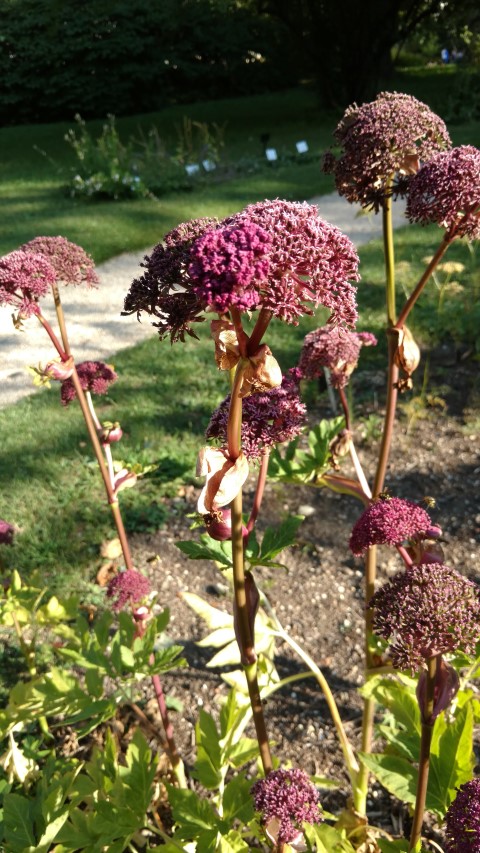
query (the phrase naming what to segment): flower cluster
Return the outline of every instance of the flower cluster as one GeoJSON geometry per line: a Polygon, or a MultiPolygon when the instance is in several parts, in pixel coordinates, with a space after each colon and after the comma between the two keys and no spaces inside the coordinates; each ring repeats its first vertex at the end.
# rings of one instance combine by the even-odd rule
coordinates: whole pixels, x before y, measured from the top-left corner
{"type": "Polygon", "coordinates": [[[22,251],[36,253],[45,257],[54,269],[58,280],[68,284],[80,284],[84,283],[88,286],[98,285],[98,277],[95,271],[93,259],[81,247],[61,236],[53,237],[40,236],[21,246],[22,251]]]}
{"type": "Polygon", "coordinates": [[[142,600],[148,596],[151,591],[150,583],[146,577],[134,569],[118,572],[109,582],[107,588],[107,597],[112,599],[112,610],[118,612],[130,606],[138,605],[142,600]]]}
{"type": "Polygon", "coordinates": [[[56,281],[56,273],[51,263],[41,254],[18,250],[0,258],[0,305],[5,304],[15,306],[22,317],[28,317],[35,313],[37,301],[45,295],[56,281]]]}
{"type": "Polygon", "coordinates": [[[191,251],[191,262],[188,269],[190,276],[194,282],[193,291],[201,302],[222,314],[231,307],[235,307],[242,311],[255,309],[260,302],[260,285],[266,278],[270,266],[267,256],[271,241],[269,235],[259,226],[253,223],[246,222],[237,227],[233,226],[220,227],[213,231],[209,231],[195,242],[191,251]]]}
{"type": "Polygon", "coordinates": [[[429,162],[424,165],[411,181],[407,202],[407,217],[413,222],[424,224],[435,223],[447,229],[451,236],[463,236],[472,240],[480,237],[480,150],[472,146],[460,146],[449,151],[438,154],[429,162]]]}
{"type": "Polygon", "coordinates": [[[480,637],[480,590],[476,585],[449,567],[436,563],[410,566],[404,573],[398,574],[376,592],[370,601],[369,607],[374,609],[373,628],[378,635],[391,642],[389,653],[395,667],[400,669],[417,670],[425,666],[425,662],[431,657],[461,649],[467,653],[473,652],[480,637]]]}
{"type": "MultiPolygon", "coordinates": [[[[298,372],[294,369],[286,374],[280,386],[264,393],[258,393],[243,400],[241,436],[242,449],[248,460],[260,459],[264,452],[277,444],[291,440],[301,433],[306,423],[306,406],[301,402],[298,391],[298,372]]],[[[213,414],[206,431],[206,439],[219,439],[223,446],[226,442],[226,437],[231,395],[228,395],[213,414]]]]}
{"type": "Polygon", "coordinates": [[[270,265],[268,279],[262,286],[262,305],[285,322],[295,324],[299,316],[312,312],[306,303],[311,303],[316,307],[322,305],[331,311],[331,320],[354,326],[357,319],[356,300],[356,289],[351,282],[358,282],[358,257],[352,242],[337,228],[319,217],[317,206],[308,204],[275,200],[261,202],[250,205],[227,221],[233,224],[249,221],[261,226],[271,237],[271,247],[268,257],[270,265]]]}
{"type": "Polygon", "coordinates": [[[313,379],[320,376],[324,367],[330,371],[330,380],[333,387],[342,388],[347,385],[349,377],[357,365],[360,352],[362,346],[373,346],[377,344],[377,340],[373,334],[367,332],[363,333],[356,333],[340,327],[325,327],[310,332],[305,338],[298,367],[305,379],[313,379]]]}
{"type": "MultiPolygon", "coordinates": [[[[110,385],[116,380],[117,376],[112,367],[100,361],[87,361],[77,365],[76,370],[82,389],[99,395],[106,394],[110,385]]],[[[66,406],[76,398],[76,391],[72,378],[68,378],[62,382],[61,391],[61,399],[62,405],[66,406]]]]}
{"type": "Polygon", "coordinates": [[[0,519],[0,545],[12,545],[15,531],[14,527],[9,523],[4,520],[0,519]]]}
{"type": "Polygon", "coordinates": [[[197,337],[190,324],[202,321],[203,306],[193,291],[188,269],[190,264],[190,251],[195,240],[218,225],[217,219],[203,218],[181,224],[166,235],[163,242],[157,245],[150,256],[146,256],[142,265],[145,269],[144,274],[133,281],[124,303],[123,315],[136,313],[139,320],[142,311],[158,319],[153,324],[158,330],[160,339],[170,336],[172,342],[185,339],[185,334],[197,337]]]}
{"type": "Polygon", "coordinates": [[[480,849],[480,779],[476,778],[460,786],[456,797],[448,809],[445,819],[446,842],[445,853],[479,853],[480,849]]]}
{"type": "Polygon", "coordinates": [[[432,526],[432,522],[426,510],[412,502],[401,498],[389,497],[385,499],[380,498],[369,506],[356,521],[350,537],[349,546],[355,556],[360,556],[371,546],[384,544],[392,546],[400,544],[406,540],[416,539],[424,536],[432,526]]]}
{"type": "Polygon", "coordinates": [[[279,822],[278,833],[276,839],[278,845],[287,844],[297,839],[303,823],[315,824],[322,820],[319,804],[319,796],[318,792],[304,771],[298,769],[286,770],[279,769],[271,772],[264,778],[256,782],[252,788],[255,810],[262,813],[262,822],[268,829],[268,824],[272,821],[279,822]]]}
{"type": "Polygon", "coordinates": [[[377,211],[382,206],[385,196],[391,193],[390,182],[397,177],[395,192],[400,195],[405,193],[408,182],[405,178],[417,171],[420,161],[427,161],[438,152],[451,146],[450,139],[445,124],[429,107],[412,96],[404,94],[383,92],[378,95],[375,101],[358,106],[354,104],[347,109],[334,134],[343,151],[338,160],[331,153],[325,158],[324,171],[334,173],[337,191],[351,203],[358,202],[364,207],[372,207],[377,211]]]}
{"type": "Polygon", "coordinates": [[[172,342],[185,339],[185,334],[194,335],[192,323],[202,321],[202,311],[209,308],[221,313],[233,306],[242,311],[262,307],[286,322],[296,324],[299,317],[321,304],[331,311],[331,320],[353,327],[357,319],[355,282],[359,279],[357,254],[352,243],[340,230],[321,219],[315,205],[277,200],[256,203],[219,223],[214,220],[194,220],[173,230],[145,261],[146,273],[133,282],[125,300],[124,314],[147,312],[154,317],[161,338],[170,335],[172,342]]]}

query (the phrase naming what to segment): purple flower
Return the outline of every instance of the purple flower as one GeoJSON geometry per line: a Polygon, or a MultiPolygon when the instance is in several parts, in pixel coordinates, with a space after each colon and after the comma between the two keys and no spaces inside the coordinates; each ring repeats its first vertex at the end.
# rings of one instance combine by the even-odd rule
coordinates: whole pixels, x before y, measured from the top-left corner
{"type": "Polygon", "coordinates": [[[23,251],[36,253],[45,257],[54,269],[58,280],[62,281],[66,284],[79,284],[84,283],[89,286],[98,285],[98,277],[95,271],[93,259],[81,247],[61,236],[53,237],[45,237],[41,236],[33,239],[21,247],[23,251]]]}
{"type": "Polygon", "coordinates": [[[320,376],[324,367],[328,368],[331,374],[330,379],[333,386],[339,388],[345,387],[348,383],[350,375],[356,367],[362,345],[368,346],[377,344],[377,340],[372,333],[357,333],[338,327],[325,327],[310,332],[305,338],[300,358],[299,367],[303,377],[307,379],[313,379],[320,376]]]}
{"type": "Polygon", "coordinates": [[[224,226],[208,232],[194,242],[191,252],[191,262],[188,268],[189,274],[194,283],[193,290],[201,302],[222,314],[231,307],[235,307],[242,311],[251,310],[257,307],[261,300],[260,288],[268,273],[269,263],[267,255],[271,241],[269,235],[260,226],[246,221],[237,226],[224,226]]]}
{"type": "Polygon", "coordinates": [[[332,311],[331,320],[353,326],[357,320],[356,299],[356,289],[352,283],[358,281],[358,256],[352,243],[339,229],[321,219],[316,206],[303,203],[274,200],[252,204],[225,222],[231,225],[252,221],[267,232],[271,241],[269,255],[269,272],[267,280],[261,284],[262,305],[285,322],[295,324],[300,316],[313,313],[310,304],[317,308],[320,304],[332,311]]]}
{"type": "MultiPolygon", "coordinates": [[[[110,385],[116,380],[117,376],[112,367],[100,361],[87,361],[77,365],[76,370],[82,389],[99,395],[106,394],[110,385]]],[[[62,382],[61,391],[61,402],[65,407],[77,397],[73,379],[69,378],[62,382]]]]}
{"type": "Polygon", "coordinates": [[[427,161],[439,151],[449,147],[451,143],[445,124],[429,107],[412,96],[404,94],[383,92],[378,95],[375,101],[358,106],[354,104],[347,109],[334,134],[343,151],[337,160],[330,152],[324,161],[324,171],[334,173],[337,191],[351,203],[358,202],[364,207],[373,207],[377,212],[387,194],[391,194],[390,181],[396,176],[395,194],[404,194],[408,183],[406,177],[416,172],[420,161],[427,161]]]}
{"type": "Polygon", "coordinates": [[[275,838],[278,844],[286,844],[297,839],[303,823],[315,824],[321,822],[322,816],[320,811],[318,791],[310,781],[306,773],[300,769],[285,770],[279,769],[271,772],[264,778],[256,782],[252,788],[255,810],[262,813],[262,824],[268,828],[268,824],[272,821],[279,822],[278,833],[275,838]]]}
{"type": "Polygon", "coordinates": [[[23,317],[31,316],[36,311],[35,306],[39,299],[45,295],[56,280],[55,270],[48,260],[40,254],[18,250],[0,258],[0,305],[7,304],[16,306],[23,317]]]}
{"type": "Polygon", "coordinates": [[[399,498],[392,497],[375,501],[365,510],[354,525],[349,542],[349,546],[355,556],[362,555],[370,546],[383,544],[394,546],[406,540],[415,539],[423,535],[432,526],[432,522],[426,510],[413,502],[399,498]]]}
{"type": "Polygon", "coordinates": [[[4,520],[0,519],[0,545],[7,545],[9,546],[13,544],[13,539],[15,531],[14,527],[9,523],[4,520]]]}
{"type": "MultiPolygon", "coordinates": [[[[298,392],[298,378],[295,370],[286,374],[280,386],[264,393],[258,393],[244,399],[241,432],[242,449],[248,460],[260,459],[264,452],[279,443],[291,440],[301,433],[306,423],[306,406],[301,402],[298,392]]],[[[226,434],[231,395],[228,395],[213,414],[206,431],[206,437],[219,439],[223,446],[226,442],[226,434]]]]}
{"type": "Polygon", "coordinates": [[[439,154],[421,168],[410,183],[407,202],[407,216],[411,221],[423,224],[436,223],[445,228],[451,237],[464,236],[472,240],[480,237],[480,150],[472,146],[461,146],[439,154]]]}
{"type": "Polygon", "coordinates": [[[128,606],[134,606],[138,604],[149,595],[151,588],[149,580],[143,575],[134,569],[118,572],[107,585],[107,597],[113,599],[112,606],[112,610],[118,612],[124,609],[128,606]]]}
{"type": "Polygon", "coordinates": [[[373,628],[376,634],[391,642],[389,650],[394,666],[400,669],[418,670],[423,667],[429,658],[461,649],[468,654],[473,652],[480,637],[480,590],[476,585],[449,567],[435,563],[410,566],[404,573],[398,574],[375,593],[369,603],[369,608],[374,609],[373,628]]]}
{"type": "Polygon", "coordinates": [[[181,224],[166,235],[164,242],[157,245],[150,256],[146,256],[142,265],[145,269],[144,274],[133,281],[124,303],[123,315],[136,313],[139,320],[142,311],[156,318],[153,324],[158,330],[160,339],[170,336],[172,343],[179,340],[184,341],[186,334],[197,338],[191,323],[202,322],[204,318],[200,316],[204,310],[204,306],[192,289],[192,283],[188,271],[190,260],[190,250],[195,240],[207,231],[211,231],[218,223],[216,219],[203,218],[181,224]]]}
{"type": "Polygon", "coordinates": [[[456,798],[451,804],[446,814],[445,821],[446,844],[444,853],[480,853],[480,779],[476,778],[460,786],[456,798]]]}

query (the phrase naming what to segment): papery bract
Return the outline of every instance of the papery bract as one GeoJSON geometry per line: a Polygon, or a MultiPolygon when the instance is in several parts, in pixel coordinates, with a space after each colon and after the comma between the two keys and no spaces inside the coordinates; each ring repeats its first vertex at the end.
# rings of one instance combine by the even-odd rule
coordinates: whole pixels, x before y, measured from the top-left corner
{"type": "Polygon", "coordinates": [[[205,447],[199,453],[197,464],[197,476],[206,476],[206,483],[198,499],[197,510],[202,516],[212,513],[218,509],[231,503],[241,489],[248,476],[248,462],[243,452],[234,460],[230,459],[223,451],[215,448],[205,447]]]}

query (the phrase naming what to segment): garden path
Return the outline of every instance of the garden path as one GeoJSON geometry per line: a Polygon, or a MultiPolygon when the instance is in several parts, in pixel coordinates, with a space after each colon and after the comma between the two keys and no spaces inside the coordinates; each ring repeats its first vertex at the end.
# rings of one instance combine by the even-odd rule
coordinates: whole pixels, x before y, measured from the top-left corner
{"type": "MultiPolygon", "coordinates": [[[[96,267],[101,281],[99,288],[87,292],[84,287],[63,289],[62,297],[72,348],[78,362],[86,360],[109,360],[117,351],[131,346],[152,335],[152,328],[149,322],[138,323],[135,316],[121,317],[123,300],[132,280],[140,273],[140,263],[148,249],[138,252],[124,253],[96,267]]],[[[0,409],[35,391],[27,367],[45,363],[53,357],[52,347],[43,329],[33,318],[25,323],[23,331],[16,331],[11,320],[11,310],[7,307],[0,307],[0,409]]],[[[381,236],[381,217],[363,213],[362,209],[349,203],[335,193],[310,199],[312,204],[317,204],[321,216],[344,231],[357,246],[381,236]]],[[[394,228],[408,224],[404,217],[404,203],[398,200],[394,205],[394,228]]]]}

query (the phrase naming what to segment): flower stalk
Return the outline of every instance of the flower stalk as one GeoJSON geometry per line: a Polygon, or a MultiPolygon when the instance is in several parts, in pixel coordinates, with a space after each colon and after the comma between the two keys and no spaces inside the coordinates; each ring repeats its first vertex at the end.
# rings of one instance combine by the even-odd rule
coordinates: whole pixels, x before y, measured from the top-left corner
{"type": "Polygon", "coordinates": [[[430,752],[434,723],[434,708],[435,686],[439,655],[428,659],[427,664],[426,695],[425,710],[422,716],[420,753],[415,809],[409,845],[409,851],[418,851],[421,840],[421,831],[423,823],[428,781],[430,757],[430,752]]]}

